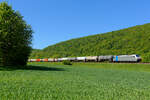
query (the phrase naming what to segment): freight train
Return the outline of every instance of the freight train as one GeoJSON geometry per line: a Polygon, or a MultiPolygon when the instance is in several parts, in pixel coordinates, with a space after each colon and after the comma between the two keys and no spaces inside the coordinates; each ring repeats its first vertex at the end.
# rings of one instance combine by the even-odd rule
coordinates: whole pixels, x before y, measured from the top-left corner
{"type": "Polygon", "coordinates": [[[142,60],[140,56],[136,54],[132,54],[134,55],[112,55],[98,56],[93,56],[79,57],[72,57],[58,58],[52,58],[38,59],[28,59],[29,62],[60,62],[64,61],[79,62],[102,62],[106,61],[113,62],[140,62],[142,60]]]}

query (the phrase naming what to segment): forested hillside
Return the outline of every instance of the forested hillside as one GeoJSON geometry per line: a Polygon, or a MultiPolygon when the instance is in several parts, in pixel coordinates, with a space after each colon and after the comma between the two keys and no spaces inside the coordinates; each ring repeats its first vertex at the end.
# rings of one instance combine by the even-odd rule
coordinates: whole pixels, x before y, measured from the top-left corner
{"type": "Polygon", "coordinates": [[[31,54],[30,58],[43,58],[58,57],[62,57],[86,56],[105,55],[112,55],[131,54],[138,54],[142,56],[144,62],[150,61],[150,23],[142,25],[140,25],[133,27],[116,31],[110,32],[107,33],[94,35],[70,40],[66,41],[50,46],[47,47],[42,50],[33,50],[32,54],[31,54]]]}

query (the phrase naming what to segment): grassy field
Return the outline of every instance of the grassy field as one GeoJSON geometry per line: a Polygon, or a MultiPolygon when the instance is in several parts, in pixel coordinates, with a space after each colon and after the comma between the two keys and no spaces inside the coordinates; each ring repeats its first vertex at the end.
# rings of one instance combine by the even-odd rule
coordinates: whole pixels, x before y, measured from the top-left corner
{"type": "Polygon", "coordinates": [[[76,63],[71,66],[63,65],[60,63],[29,63],[28,68],[24,69],[13,70],[0,68],[0,99],[3,100],[59,100],[150,100],[150,65],[146,64],[110,64],[88,63],[76,63]]]}

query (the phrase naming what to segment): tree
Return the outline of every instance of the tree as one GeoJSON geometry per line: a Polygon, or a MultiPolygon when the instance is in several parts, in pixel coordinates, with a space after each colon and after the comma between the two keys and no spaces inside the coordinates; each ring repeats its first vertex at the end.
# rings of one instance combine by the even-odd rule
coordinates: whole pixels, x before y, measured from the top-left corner
{"type": "Polygon", "coordinates": [[[26,65],[28,58],[32,49],[31,50],[32,34],[33,32],[31,26],[27,24],[26,23],[23,19],[23,17],[20,13],[13,10],[11,6],[9,6],[6,2],[2,2],[0,5],[0,49],[1,59],[2,65],[7,65],[11,66],[20,65],[26,65]]]}

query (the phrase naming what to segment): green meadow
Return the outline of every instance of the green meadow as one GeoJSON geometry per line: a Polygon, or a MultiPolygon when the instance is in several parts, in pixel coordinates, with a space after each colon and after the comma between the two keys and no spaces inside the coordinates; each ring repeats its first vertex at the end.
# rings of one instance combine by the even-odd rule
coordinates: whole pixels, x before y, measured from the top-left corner
{"type": "Polygon", "coordinates": [[[0,99],[3,100],[150,100],[150,64],[120,64],[98,63],[73,63],[73,65],[63,65],[60,63],[50,63],[42,62],[40,63],[28,63],[28,68],[16,69],[8,69],[0,68],[0,99]]]}

